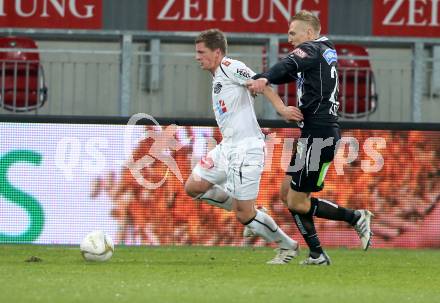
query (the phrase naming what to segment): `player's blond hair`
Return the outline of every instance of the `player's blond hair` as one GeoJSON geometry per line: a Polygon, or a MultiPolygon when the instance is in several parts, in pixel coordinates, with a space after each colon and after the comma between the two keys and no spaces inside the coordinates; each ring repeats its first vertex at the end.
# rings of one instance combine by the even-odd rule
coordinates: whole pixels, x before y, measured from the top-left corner
{"type": "Polygon", "coordinates": [[[224,54],[226,54],[227,50],[227,40],[223,32],[218,29],[209,29],[202,32],[196,37],[195,41],[196,45],[197,43],[201,43],[203,42],[207,48],[211,50],[220,49],[220,51],[224,54]]]}
{"type": "Polygon", "coordinates": [[[309,24],[317,34],[319,34],[321,29],[321,24],[319,18],[311,12],[306,10],[302,10],[292,17],[291,18],[289,24],[296,20],[305,22],[309,24]]]}

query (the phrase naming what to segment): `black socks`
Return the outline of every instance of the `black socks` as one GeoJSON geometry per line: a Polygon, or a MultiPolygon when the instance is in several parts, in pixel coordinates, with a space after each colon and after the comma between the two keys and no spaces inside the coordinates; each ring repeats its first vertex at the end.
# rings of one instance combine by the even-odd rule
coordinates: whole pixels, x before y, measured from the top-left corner
{"type": "Polygon", "coordinates": [[[307,214],[300,214],[294,211],[289,210],[299,230],[310,250],[310,256],[313,258],[318,258],[323,252],[315,227],[313,217],[314,216],[327,219],[346,222],[353,226],[357,222],[361,215],[359,211],[341,207],[334,203],[326,200],[312,197],[311,200],[311,208],[307,214]]]}
{"type": "Polygon", "coordinates": [[[332,202],[322,199],[311,197],[311,208],[308,214],[322,218],[339,221],[345,221],[351,225],[355,225],[360,216],[359,212],[354,210],[345,208],[338,205],[332,202]]]}
{"type": "Polygon", "coordinates": [[[302,235],[310,250],[310,256],[313,258],[318,258],[323,252],[314,224],[312,215],[307,214],[303,215],[295,212],[291,210],[289,210],[298,228],[302,235]]]}

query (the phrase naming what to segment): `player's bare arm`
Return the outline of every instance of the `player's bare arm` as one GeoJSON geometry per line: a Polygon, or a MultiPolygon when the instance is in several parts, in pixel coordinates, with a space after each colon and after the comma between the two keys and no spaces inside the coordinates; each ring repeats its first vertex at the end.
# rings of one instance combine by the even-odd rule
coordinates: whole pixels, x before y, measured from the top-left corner
{"type": "MultiPolygon", "coordinates": [[[[269,101],[274,107],[279,114],[287,121],[301,121],[303,120],[303,116],[299,108],[292,106],[286,106],[281,99],[277,93],[269,86],[265,86],[263,92],[263,94],[269,101]]],[[[258,80],[253,80],[256,81],[258,80]]]]}

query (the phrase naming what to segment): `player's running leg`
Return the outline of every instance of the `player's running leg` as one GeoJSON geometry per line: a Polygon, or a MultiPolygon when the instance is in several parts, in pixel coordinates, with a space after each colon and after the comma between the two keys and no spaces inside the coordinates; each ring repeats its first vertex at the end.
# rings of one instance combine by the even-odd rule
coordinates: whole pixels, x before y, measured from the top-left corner
{"type": "Polygon", "coordinates": [[[224,190],[222,186],[226,182],[225,160],[220,146],[219,145],[209,152],[207,156],[202,158],[200,162],[196,166],[185,184],[185,190],[187,194],[195,199],[202,200],[214,206],[230,211],[232,210],[232,199],[228,193],[224,190]]]}
{"type": "Polygon", "coordinates": [[[311,206],[310,213],[317,217],[332,220],[340,221],[344,221],[353,226],[357,232],[359,236],[361,241],[361,245],[362,249],[367,250],[371,244],[371,239],[372,235],[371,228],[371,220],[374,215],[370,211],[366,210],[355,210],[347,208],[342,207],[335,203],[324,199],[311,197],[311,206]]]}
{"type": "Polygon", "coordinates": [[[254,200],[239,200],[233,199],[233,207],[239,221],[250,229],[254,235],[260,236],[269,243],[275,242],[278,246],[277,253],[274,259],[267,262],[269,264],[287,264],[298,255],[299,248],[298,243],[285,234],[283,230],[278,226],[271,216],[261,210],[255,209],[254,200]]]}
{"type": "Polygon", "coordinates": [[[185,183],[185,190],[187,194],[195,199],[199,200],[203,200],[212,205],[231,211],[232,209],[232,200],[230,196],[219,186],[193,173],[185,183]]]}
{"type": "MultiPolygon", "coordinates": [[[[244,237],[248,237],[248,238],[256,236],[252,231],[246,224],[243,230],[243,235],[244,237]]],[[[268,211],[267,208],[263,207],[257,207],[257,209],[265,213],[269,212],[268,211]]]]}
{"type": "Polygon", "coordinates": [[[218,185],[213,185],[210,189],[203,193],[199,194],[195,197],[194,198],[198,200],[202,200],[206,202],[211,205],[230,211],[232,210],[232,198],[218,185]]]}
{"type": "MultiPolygon", "coordinates": [[[[309,210],[311,205],[307,202],[309,193],[297,192],[288,187],[288,193],[286,197],[288,207],[291,214],[298,229],[303,237],[309,248],[309,257],[300,264],[307,265],[330,265],[331,263],[330,259],[323,250],[314,224],[313,215],[309,210]]],[[[289,180],[289,177],[285,178],[289,180]]]]}

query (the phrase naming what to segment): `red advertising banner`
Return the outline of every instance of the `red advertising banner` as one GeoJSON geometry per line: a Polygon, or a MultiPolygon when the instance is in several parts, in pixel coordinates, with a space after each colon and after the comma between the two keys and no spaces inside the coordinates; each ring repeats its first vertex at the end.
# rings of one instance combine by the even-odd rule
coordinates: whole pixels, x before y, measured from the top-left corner
{"type": "Polygon", "coordinates": [[[154,1],[148,1],[148,14],[147,29],[151,30],[170,31],[199,31],[211,28],[218,28],[226,32],[281,33],[286,33],[290,17],[300,10],[305,9],[312,11],[319,16],[322,26],[322,32],[327,33],[328,13],[328,0],[226,0],[222,1],[212,0],[156,0],[154,1]]]}
{"type": "Polygon", "coordinates": [[[430,37],[440,37],[439,0],[433,0],[427,1],[425,0],[374,0],[373,7],[373,34],[381,36],[407,36],[430,37]]]}
{"type": "Polygon", "coordinates": [[[43,0],[33,1],[11,0],[6,1],[0,0],[0,27],[39,28],[57,28],[80,29],[98,29],[102,28],[102,0],[43,0]]]}

